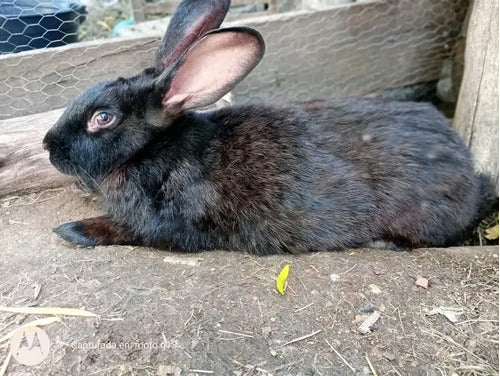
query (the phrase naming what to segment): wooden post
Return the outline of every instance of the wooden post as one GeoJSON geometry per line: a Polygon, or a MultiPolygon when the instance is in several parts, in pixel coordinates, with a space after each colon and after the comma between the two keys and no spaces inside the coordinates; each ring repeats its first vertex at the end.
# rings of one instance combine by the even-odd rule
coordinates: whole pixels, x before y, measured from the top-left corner
{"type": "Polygon", "coordinates": [[[132,13],[135,23],[144,22],[145,20],[144,8],[145,2],[142,0],[130,0],[130,2],[132,13]]]}
{"type": "Polygon", "coordinates": [[[270,0],[268,9],[269,13],[277,13],[278,11],[278,7],[277,0],[270,0]]]}
{"type": "Polygon", "coordinates": [[[499,123],[498,65],[499,41],[499,6],[497,0],[474,0],[466,43],[464,74],[457,104],[454,125],[468,145],[473,155],[477,169],[491,176],[498,189],[499,169],[498,163],[499,153],[499,135],[498,131],[499,123]]]}

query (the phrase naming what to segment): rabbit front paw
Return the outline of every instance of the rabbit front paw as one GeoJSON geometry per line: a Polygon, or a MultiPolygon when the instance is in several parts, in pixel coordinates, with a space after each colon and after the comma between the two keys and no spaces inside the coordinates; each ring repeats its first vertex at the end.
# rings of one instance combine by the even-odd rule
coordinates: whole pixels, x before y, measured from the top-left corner
{"type": "Polygon", "coordinates": [[[91,218],[78,221],[68,222],[60,225],[52,230],[65,240],[73,244],[85,247],[93,247],[99,245],[126,245],[141,245],[131,234],[127,229],[111,221],[108,217],[103,216],[101,217],[91,218]]]}
{"type": "Polygon", "coordinates": [[[76,221],[72,222],[69,222],[59,225],[52,230],[63,239],[68,242],[77,245],[84,247],[92,247],[98,245],[97,240],[89,236],[85,232],[85,228],[82,221],[76,221]]]}

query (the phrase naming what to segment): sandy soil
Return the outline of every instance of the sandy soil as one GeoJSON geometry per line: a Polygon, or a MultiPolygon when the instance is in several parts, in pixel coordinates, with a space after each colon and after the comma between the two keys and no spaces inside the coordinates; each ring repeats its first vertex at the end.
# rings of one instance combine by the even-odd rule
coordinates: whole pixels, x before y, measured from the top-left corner
{"type": "Polygon", "coordinates": [[[222,251],[186,255],[137,247],[98,247],[94,249],[75,248],[64,243],[51,233],[51,228],[61,222],[97,214],[96,202],[76,189],[69,188],[20,197],[0,200],[0,305],[22,307],[34,306],[83,308],[98,315],[94,318],[63,316],[62,320],[42,327],[51,342],[49,356],[39,365],[27,366],[8,356],[10,345],[3,337],[22,325],[48,316],[0,312],[0,360],[9,375],[278,375],[296,376],[320,375],[498,375],[498,247],[435,249],[419,249],[407,253],[365,249],[291,256],[258,257],[222,251]],[[275,278],[286,263],[292,265],[286,295],[279,295],[275,288],[275,278]],[[357,329],[374,312],[381,315],[365,335],[357,329]],[[428,282],[427,288],[416,286],[428,282]]]}

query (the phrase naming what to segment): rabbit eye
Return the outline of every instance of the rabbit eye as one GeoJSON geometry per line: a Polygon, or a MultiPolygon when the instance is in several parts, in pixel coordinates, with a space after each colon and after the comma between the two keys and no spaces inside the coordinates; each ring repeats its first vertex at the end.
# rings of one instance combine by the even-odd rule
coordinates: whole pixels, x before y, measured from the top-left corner
{"type": "Polygon", "coordinates": [[[102,126],[112,121],[113,117],[113,116],[106,112],[102,112],[100,113],[99,113],[96,119],[97,123],[102,126]]]}
{"type": "Polygon", "coordinates": [[[105,128],[110,126],[111,125],[115,122],[115,116],[114,116],[108,112],[104,111],[96,111],[88,123],[88,129],[90,132],[94,132],[101,128],[105,128]]]}

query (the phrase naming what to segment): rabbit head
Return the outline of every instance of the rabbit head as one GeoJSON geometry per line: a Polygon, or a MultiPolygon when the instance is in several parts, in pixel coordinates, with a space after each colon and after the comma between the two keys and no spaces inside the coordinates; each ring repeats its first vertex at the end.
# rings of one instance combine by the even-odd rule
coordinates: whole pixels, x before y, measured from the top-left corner
{"type": "Polygon", "coordinates": [[[79,176],[84,182],[98,181],[136,156],[155,136],[156,132],[169,126],[186,111],[210,105],[225,95],[256,66],[263,56],[264,44],[261,35],[253,29],[241,27],[218,29],[229,9],[229,0],[184,0],[174,13],[154,59],[154,65],[136,76],[98,83],[73,101],[60,118],[44,138],[44,147],[49,151],[51,163],[63,173],[79,176]]]}

